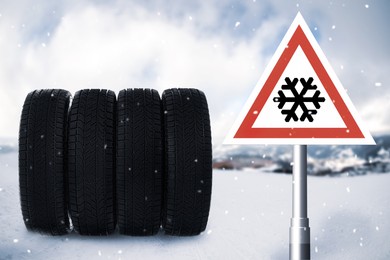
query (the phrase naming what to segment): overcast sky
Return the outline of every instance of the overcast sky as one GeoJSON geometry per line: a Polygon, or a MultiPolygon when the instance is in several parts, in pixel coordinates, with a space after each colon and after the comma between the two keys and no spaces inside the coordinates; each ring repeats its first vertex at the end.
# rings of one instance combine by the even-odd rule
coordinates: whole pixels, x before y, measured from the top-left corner
{"type": "Polygon", "coordinates": [[[169,0],[143,1],[46,1],[0,0],[0,137],[17,137],[21,108],[27,93],[38,88],[63,88],[73,92],[83,88],[108,88],[118,93],[121,89],[130,87],[155,88],[161,93],[165,89],[173,87],[192,87],[201,89],[206,93],[210,107],[214,144],[221,142],[265,68],[268,62],[298,11],[301,12],[356,107],[363,120],[373,134],[390,132],[390,82],[388,78],[390,71],[390,1],[384,0],[315,1],[255,0],[230,1],[218,0],[190,1],[169,0]]]}

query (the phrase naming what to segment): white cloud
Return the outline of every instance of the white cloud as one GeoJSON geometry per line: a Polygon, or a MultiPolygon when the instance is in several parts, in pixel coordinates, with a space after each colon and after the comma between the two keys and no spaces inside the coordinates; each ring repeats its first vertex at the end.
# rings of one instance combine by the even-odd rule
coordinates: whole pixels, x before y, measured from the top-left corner
{"type": "Polygon", "coordinates": [[[390,93],[382,96],[374,98],[371,102],[366,104],[361,107],[360,112],[361,117],[365,119],[365,124],[371,129],[380,134],[388,134],[390,130],[390,116],[388,112],[390,109],[390,93]]]}

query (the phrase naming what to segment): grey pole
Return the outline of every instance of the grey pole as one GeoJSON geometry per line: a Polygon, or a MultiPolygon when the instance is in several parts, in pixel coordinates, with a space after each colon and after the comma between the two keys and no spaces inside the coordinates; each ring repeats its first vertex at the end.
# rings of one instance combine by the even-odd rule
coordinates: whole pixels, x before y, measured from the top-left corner
{"type": "Polygon", "coordinates": [[[307,214],[307,145],[294,145],[294,153],[293,176],[293,209],[290,227],[290,260],[303,260],[310,259],[310,233],[309,220],[307,214]]]}

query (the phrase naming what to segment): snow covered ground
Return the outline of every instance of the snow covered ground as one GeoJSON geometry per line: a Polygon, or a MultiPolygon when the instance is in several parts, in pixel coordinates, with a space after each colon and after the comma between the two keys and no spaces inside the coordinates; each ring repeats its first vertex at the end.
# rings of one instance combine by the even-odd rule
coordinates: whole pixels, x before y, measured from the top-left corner
{"type": "MultiPolygon", "coordinates": [[[[59,237],[46,236],[29,232],[24,227],[20,210],[18,185],[17,152],[1,152],[0,156],[0,259],[182,259],[288,259],[288,239],[289,219],[291,215],[291,176],[261,173],[254,171],[214,171],[213,193],[210,220],[206,231],[198,237],[174,237],[166,236],[161,233],[156,236],[144,238],[124,236],[117,234],[106,237],[84,237],[73,233],[59,237]]],[[[309,212],[312,240],[312,259],[366,259],[381,260],[390,259],[390,174],[372,174],[358,177],[309,177],[309,212]]]]}

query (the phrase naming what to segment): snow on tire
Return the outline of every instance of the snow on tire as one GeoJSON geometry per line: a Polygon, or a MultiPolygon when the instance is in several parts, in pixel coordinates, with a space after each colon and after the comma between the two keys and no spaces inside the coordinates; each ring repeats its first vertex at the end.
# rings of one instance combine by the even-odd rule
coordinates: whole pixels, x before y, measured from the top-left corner
{"type": "Polygon", "coordinates": [[[59,89],[47,89],[45,90],[36,90],[28,94],[24,103],[21,116],[19,135],[19,181],[22,215],[27,229],[53,235],[59,235],[66,234],[69,229],[69,222],[67,208],[66,179],[66,130],[68,108],[71,94],[67,91],[59,89]]]}
{"type": "Polygon", "coordinates": [[[69,120],[69,133],[68,150],[69,162],[68,166],[69,176],[69,208],[70,214],[74,228],[77,232],[83,235],[106,235],[113,232],[116,226],[115,193],[115,108],[116,100],[115,93],[109,90],[104,90],[93,89],[89,90],[81,90],[76,93],[70,109],[69,120]]]}
{"type": "Polygon", "coordinates": [[[204,93],[195,89],[169,89],[163,92],[162,99],[164,115],[165,145],[165,178],[163,216],[163,225],[166,234],[185,236],[197,235],[206,229],[209,213],[211,196],[212,180],[212,152],[210,122],[207,102],[204,93]]]}
{"type": "Polygon", "coordinates": [[[152,235],[156,234],[160,228],[161,222],[162,184],[162,164],[163,160],[162,145],[162,130],[161,101],[157,91],[149,89],[129,89],[120,91],[118,96],[117,111],[117,193],[118,223],[120,234],[141,236],[152,235]]]}

